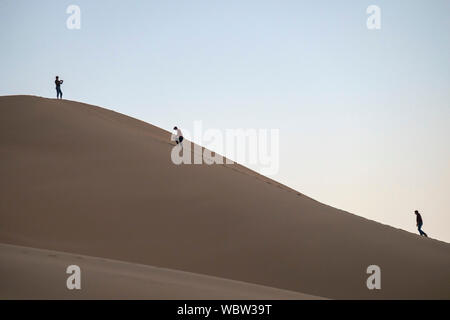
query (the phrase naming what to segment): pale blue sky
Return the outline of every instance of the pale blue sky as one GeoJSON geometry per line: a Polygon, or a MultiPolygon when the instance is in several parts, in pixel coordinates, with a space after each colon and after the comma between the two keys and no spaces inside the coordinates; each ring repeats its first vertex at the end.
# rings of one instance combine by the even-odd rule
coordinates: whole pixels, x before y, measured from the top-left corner
{"type": "Polygon", "coordinates": [[[191,131],[194,120],[202,120],[204,128],[280,128],[280,172],[274,178],[322,202],[415,233],[414,208],[423,212],[424,229],[431,236],[450,242],[450,143],[450,0],[394,1],[261,1],[200,0],[178,1],[101,1],[97,0],[45,1],[0,0],[0,95],[25,94],[54,97],[54,75],[60,75],[65,81],[63,85],[64,98],[103,106],[170,130],[176,124],[191,131]],[[71,3],[81,7],[81,30],[66,29],[66,9],[71,3]],[[368,30],[366,8],[373,3],[381,8],[381,30],[368,30]]]}

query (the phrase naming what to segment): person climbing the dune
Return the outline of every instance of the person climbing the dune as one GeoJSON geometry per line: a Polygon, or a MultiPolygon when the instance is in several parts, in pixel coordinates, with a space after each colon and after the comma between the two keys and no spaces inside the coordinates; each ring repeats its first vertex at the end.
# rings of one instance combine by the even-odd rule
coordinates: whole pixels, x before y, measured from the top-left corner
{"type": "Polygon", "coordinates": [[[176,134],[175,139],[176,144],[180,144],[180,145],[182,149],[182,142],[184,139],[182,132],[176,125],[173,130],[176,130],[176,134]]]}
{"type": "Polygon", "coordinates": [[[63,80],[59,80],[59,78],[57,75],[55,81],[57,95],[57,99],[62,99],[63,94],[62,93],[60,85],[63,84],[63,80]]]}
{"type": "Polygon", "coordinates": [[[418,211],[419,210],[415,210],[416,217],[416,221],[419,233],[422,236],[428,237],[426,233],[421,229],[423,224],[423,221],[421,215],[418,211]]]}

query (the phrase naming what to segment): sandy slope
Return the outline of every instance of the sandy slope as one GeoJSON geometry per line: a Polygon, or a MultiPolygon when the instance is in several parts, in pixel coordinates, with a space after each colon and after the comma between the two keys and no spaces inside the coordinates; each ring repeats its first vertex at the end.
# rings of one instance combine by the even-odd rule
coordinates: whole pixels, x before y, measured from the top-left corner
{"type": "Polygon", "coordinates": [[[0,299],[317,299],[316,297],[289,291],[190,273],[118,261],[54,251],[17,246],[0,244],[0,299]],[[81,273],[81,290],[68,290],[66,284],[67,278],[71,275],[66,273],[66,268],[71,265],[76,265],[80,267],[81,273]]]}
{"type": "Polygon", "coordinates": [[[173,165],[170,159],[169,133],[151,125],[108,110],[79,103],[26,96],[0,97],[0,242],[107,258],[215,276],[331,298],[450,298],[450,245],[376,223],[320,203],[237,165],[173,165]],[[372,264],[380,265],[382,272],[382,290],[370,292],[366,286],[366,267],[372,264]]]}

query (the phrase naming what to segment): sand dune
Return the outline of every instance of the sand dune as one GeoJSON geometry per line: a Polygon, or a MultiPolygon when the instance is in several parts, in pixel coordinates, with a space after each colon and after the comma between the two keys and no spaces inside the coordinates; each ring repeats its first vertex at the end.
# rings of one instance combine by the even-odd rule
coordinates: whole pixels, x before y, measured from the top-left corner
{"type": "Polygon", "coordinates": [[[450,298],[450,245],[374,222],[320,203],[239,165],[173,165],[170,159],[170,133],[154,126],[109,110],[80,103],[27,96],[0,97],[0,243],[4,243],[67,252],[195,273],[261,285],[328,298],[363,299],[450,298]],[[366,286],[366,267],[373,264],[380,266],[382,273],[382,290],[368,290],[366,286]]]}
{"type": "Polygon", "coordinates": [[[0,272],[1,278],[0,299],[150,299],[298,299],[318,299],[316,297],[289,291],[190,273],[136,264],[60,252],[9,245],[0,244],[0,272]],[[67,290],[66,282],[70,274],[66,274],[66,268],[71,265],[78,265],[81,270],[81,290],[67,290]]]}

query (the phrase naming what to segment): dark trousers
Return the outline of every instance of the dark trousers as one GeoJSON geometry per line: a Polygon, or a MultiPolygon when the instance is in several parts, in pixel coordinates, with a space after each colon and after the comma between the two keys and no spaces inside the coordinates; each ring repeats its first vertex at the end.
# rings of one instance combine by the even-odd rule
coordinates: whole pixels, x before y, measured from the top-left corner
{"type": "Polygon", "coordinates": [[[421,236],[423,236],[427,237],[427,234],[421,229],[423,224],[419,224],[418,226],[418,230],[421,236]]]}
{"type": "Polygon", "coordinates": [[[62,99],[62,95],[63,95],[61,90],[60,87],[56,87],[57,97],[57,99],[60,98],[62,99]]]}

